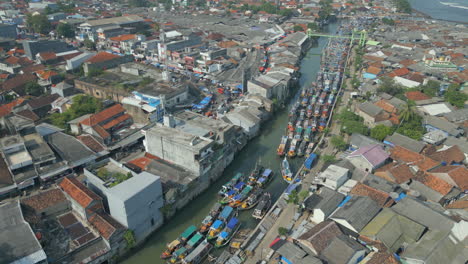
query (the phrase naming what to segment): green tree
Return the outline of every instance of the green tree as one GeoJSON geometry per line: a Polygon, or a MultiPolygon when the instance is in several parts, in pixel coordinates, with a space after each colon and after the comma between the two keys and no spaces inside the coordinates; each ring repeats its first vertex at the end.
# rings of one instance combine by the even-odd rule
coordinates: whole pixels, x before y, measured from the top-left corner
{"type": "Polygon", "coordinates": [[[299,192],[298,197],[299,195],[299,203],[302,203],[309,195],[309,191],[305,190],[301,190],[303,191],[299,192]]]}
{"type": "Polygon", "coordinates": [[[394,80],[388,77],[384,77],[380,79],[379,89],[378,87],[377,91],[379,92],[383,92],[394,96],[398,94],[403,93],[404,89],[398,84],[396,84],[394,80]]]}
{"type": "Polygon", "coordinates": [[[285,17],[289,17],[292,16],[293,12],[291,9],[283,9],[279,11],[278,14],[285,17]]]}
{"type": "Polygon", "coordinates": [[[459,108],[463,108],[465,103],[468,99],[468,95],[464,93],[459,91],[460,87],[459,85],[453,84],[449,86],[448,90],[444,93],[444,97],[446,101],[455,106],[459,108]]]}
{"type": "Polygon", "coordinates": [[[325,163],[334,163],[336,160],[335,156],[331,155],[322,155],[321,158],[325,163]]]}
{"type": "Polygon", "coordinates": [[[122,12],[121,11],[117,11],[115,14],[116,17],[121,17],[122,16],[122,12]]]}
{"type": "Polygon", "coordinates": [[[281,236],[287,236],[288,232],[288,229],[284,227],[279,227],[278,230],[278,234],[281,236]]]}
{"type": "Polygon", "coordinates": [[[296,25],[293,27],[293,31],[297,32],[302,31],[303,31],[303,29],[300,25],[296,25]]]}
{"type": "Polygon", "coordinates": [[[412,119],[407,122],[402,123],[397,129],[396,132],[414,139],[416,140],[420,140],[426,131],[423,125],[422,124],[422,117],[415,115],[412,119]]]}
{"type": "Polygon", "coordinates": [[[293,190],[288,196],[287,203],[292,204],[297,204],[299,203],[299,199],[298,192],[295,190],[293,190]]]}
{"type": "Polygon", "coordinates": [[[412,12],[412,8],[408,0],[394,0],[394,3],[396,7],[398,12],[406,13],[410,13],[412,12]]]}
{"type": "Polygon", "coordinates": [[[128,2],[131,7],[144,7],[148,6],[148,2],[145,0],[129,0],[128,2]]]}
{"type": "Polygon", "coordinates": [[[25,86],[25,90],[26,94],[34,96],[39,96],[43,94],[44,92],[44,90],[42,86],[41,86],[36,82],[27,82],[25,86]]]}
{"type": "Polygon", "coordinates": [[[370,135],[371,137],[380,141],[383,141],[388,135],[392,134],[392,128],[384,125],[378,125],[376,126],[370,130],[370,135]]]}
{"type": "Polygon", "coordinates": [[[382,22],[387,25],[391,25],[391,26],[395,25],[395,21],[393,19],[384,17],[383,19],[382,17],[382,22]]]}
{"type": "Polygon", "coordinates": [[[436,96],[438,94],[440,87],[440,82],[432,80],[430,80],[425,84],[427,85],[422,85],[418,87],[423,93],[428,95],[432,97],[436,96]]]}
{"type": "Polygon", "coordinates": [[[368,127],[364,125],[362,121],[343,121],[342,124],[341,131],[349,135],[353,134],[354,133],[359,133],[365,135],[369,134],[368,133],[368,127]]]}
{"type": "Polygon", "coordinates": [[[416,115],[415,112],[415,107],[416,105],[414,101],[410,100],[409,100],[402,110],[400,111],[399,115],[400,127],[403,122],[405,122],[410,121],[414,119],[416,115]]]}
{"type": "Polygon", "coordinates": [[[90,50],[94,50],[96,47],[94,42],[89,39],[85,39],[83,42],[84,46],[88,49],[90,50]]]}
{"type": "Polygon", "coordinates": [[[127,230],[124,234],[124,239],[126,242],[126,248],[129,249],[133,248],[136,244],[136,242],[134,234],[132,230],[127,230]]]}
{"type": "Polygon", "coordinates": [[[86,114],[96,113],[102,110],[102,102],[96,98],[88,95],[78,95],[72,98],[72,106],[63,113],[56,113],[52,114],[49,118],[49,122],[56,126],[64,129],[68,129],[67,122],[86,114]]]}
{"type": "Polygon", "coordinates": [[[336,135],[331,138],[331,144],[336,148],[341,151],[345,150],[347,148],[347,144],[344,140],[342,136],[341,136],[336,135]]]}
{"type": "Polygon", "coordinates": [[[317,23],[313,22],[312,23],[308,23],[307,26],[307,28],[311,29],[313,31],[319,31],[320,29],[320,28],[317,23]]]}
{"type": "Polygon", "coordinates": [[[57,27],[57,32],[58,36],[68,38],[73,38],[75,35],[75,33],[71,25],[66,23],[60,23],[57,27]]]}
{"type": "Polygon", "coordinates": [[[155,32],[159,32],[160,30],[160,24],[155,22],[152,26],[152,27],[155,32]]]}
{"type": "Polygon", "coordinates": [[[33,14],[28,14],[26,18],[26,21],[27,27],[35,33],[46,34],[50,32],[51,26],[51,25],[46,15],[41,14],[31,15],[33,14]]]}

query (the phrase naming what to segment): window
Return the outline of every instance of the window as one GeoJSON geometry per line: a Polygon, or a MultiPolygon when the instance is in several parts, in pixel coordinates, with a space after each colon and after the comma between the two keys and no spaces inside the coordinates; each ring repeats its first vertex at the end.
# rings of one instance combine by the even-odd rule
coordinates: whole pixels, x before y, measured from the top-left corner
{"type": "Polygon", "coordinates": [[[151,221],[151,225],[154,226],[154,218],[152,218],[151,221]]]}

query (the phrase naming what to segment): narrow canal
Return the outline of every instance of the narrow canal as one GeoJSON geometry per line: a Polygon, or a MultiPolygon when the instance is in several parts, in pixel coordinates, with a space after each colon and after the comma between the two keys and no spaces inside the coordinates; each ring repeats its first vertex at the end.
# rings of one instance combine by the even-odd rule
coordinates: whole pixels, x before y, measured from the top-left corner
{"type": "MultiPolygon", "coordinates": [[[[208,213],[213,204],[217,201],[217,193],[221,186],[238,172],[246,174],[250,173],[257,161],[265,167],[270,168],[275,172],[275,179],[267,186],[267,191],[271,193],[275,201],[287,186],[287,184],[280,175],[280,164],[281,160],[276,154],[276,149],[283,134],[288,121],[288,114],[286,110],[282,110],[275,115],[272,119],[264,124],[260,135],[248,143],[246,147],[239,153],[231,164],[226,169],[223,176],[200,196],[195,199],[179,212],[148,239],[145,244],[138,248],[126,259],[121,263],[128,264],[161,264],[166,263],[158,257],[164,249],[166,244],[177,238],[189,225],[193,224],[198,226],[203,219],[208,213]]],[[[300,70],[302,74],[300,80],[300,87],[308,85],[315,80],[316,74],[320,67],[320,54],[328,39],[320,38],[317,44],[313,46],[302,60],[300,70]]],[[[248,211],[241,211],[239,217],[242,223],[242,228],[254,228],[258,222],[251,217],[252,210],[248,211]]],[[[332,23],[323,30],[326,32],[335,33],[338,23],[332,23]]],[[[303,159],[295,159],[291,165],[293,169],[299,168],[303,159]]],[[[289,103],[288,108],[292,105],[289,103]]]]}

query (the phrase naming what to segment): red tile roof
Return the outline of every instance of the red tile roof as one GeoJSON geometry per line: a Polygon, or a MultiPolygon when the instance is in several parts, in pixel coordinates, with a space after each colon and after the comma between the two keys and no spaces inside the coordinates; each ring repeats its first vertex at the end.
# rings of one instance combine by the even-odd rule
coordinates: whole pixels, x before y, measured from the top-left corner
{"type": "Polygon", "coordinates": [[[118,125],[127,120],[132,118],[129,114],[125,114],[118,117],[103,125],[101,126],[106,130],[113,128],[113,127],[118,125]]]}
{"type": "Polygon", "coordinates": [[[93,126],[94,131],[96,131],[102,139],[106,139],[110,137],[111,135],[104,129],[99,125],[94,125],[96,126],[93,126]]]}
{"type": "Polygon", "coordinates": [[[468,200],[460,200],[453,202],[445,207],[447,208],[450,209],[468,209],[468,200]]]}
{"type": "Polygon", "coordinates": [[[396,75],[394,76],[403,76],[409,73],[409,70],[406,68],[399,68],[401,69],[397,69],[392,72],[394,74],[396,75]]]}
{"type": "Polygon", "coordinates": [[[425,94],[419,91],[408,91],[410,92],[406,92],[405,95],[409,100],[417,101],[422,100],[427,100],[431,98],[425,94]]]}
{"type": "Polygon", "coordinates": [[[117,36],[115,37],[111,37],[110,40],[119,42],[121,41],[125,41],[137,38],[135,34],[126,34],[124,35],[117,36]]]}
{"type": "Polygon", "coordinates": [[[110,119],[115,116],[125,112],[125,110],[122,106],[121,104],[117,104],[105,109],[98,113],[94,114],[80,122],[82,124],[88,126],[94,126],[100,124],[100,123],[110,119]]]}
{"type": "Polygon", "coordinates": [[[9,58],[5,59],[5,62],[11,65],[15,65],[18,64],[22,66],[30,65],[34,63],[26,57],[20,57],[10,56],[9,58]]]}
{"type": "Polygon", "coordinates": [[[118,230],[122,230],[126,228],[123,226],[107,214],[102,212],[98,212],[94,214],[89,218],[89,222],[97,229],[101,236],[107,240],[109,240],[114,233],[118,230]]]}
{"type": "Polygon", "coordinates": [[[71,178],[65,177],[59,185],[65,193],[66,193],[74,200],[84,208],[86,208],[91,205],[92,202],[96,201],[100,201],[103,199],[97,195],[84,185],[75,178],[71,178]]]}
{"type": "Polygon", "coordinates": [[[381,69],[373,66],[371,66],[367,68],[366,72],[369,73],[376,75],[378,75],[381,71],[381,69]]]}
{"type": "Polygon", "coordinates": [[[36,71],[36,73],[40,78],[44,80],[48,80],[50,77],[58,75],[58,73],[54,71],[48,70],[38,70],[40,71],[36,71]]]}
{"type": "Polygon", "coordinates": [[[390,163],[376,170],[375,175],[380,176],[382,175],[381,172],[388,173],[392,174],[390,178],[386,177],[384,177],[388,180],[392,180],[390,181],[400,184],[408,181],[414,176],[410,169],[408,165],[404,164],[400,164],[390,163]]]}
{"type": "Polygon", "coordinates": [[[405,67],[407,67],[416,63],[414,60],[408,59],[406,59],[399,62],[399,63],[405,67]]]}
{"type": "Polygon", "coordinates": [[[440,162],[445,162],[449,165],[453,163],[460,163],[464,161],[465,160],[465,156],[464,154],[457,145],[455,145],[451,147],[442,151],[438,151],[433,153],[428,156],[431,157],[431,158],[440,162]]]}
{"type": "Polygon", "coordinates": [[[420,171],[415,175],[414,180],[421,182],[423,184],[433,190],[445,196],[446,195],[452,190],[453,186],[445,181],[435,176],[420,171]]]}
{"type": "Polygon", "coordinates": [[[438,168],[434,169],[429,172],[431,174],[443,173],[447,173],[448,175],[456,184],[462,191],[468,190],[468,170],[466,167],[462,166],[443,166],[438,168]]]}
{"type": "Polygon", "coordinates": [[[379,206],[384,207],[389,207],[395,202],[391,198],[389,194],[380,190],[376,189],[364,184],[360,183],[357,183],[349,193],[355,195],[360,196],[366,196],[370,198],[376,202],[379,206]]]}
{"type": "Polygon", "coordinates": [[[373,252],[370,259],[365,263],[368,264],[397,264],[401,263],[394,257],[394,255],[387,252],[373,252]]]}
{"type": "Polygon", "coordinates": [[[3,105],[0,106],[0,117],[6,116],[7,115],[12,112],[13,108],[21,104],[26,100],[22,98],[19,98],[7,104],[3,105]]]}
{"type": "Polygon", "coordinates": [[[40,55],[39,56],[45,61],[53,60],[57,58],[57,56],[55,52],[42,52],[38,54],[40,55]]]}
{"type": "Polygon", "coordinates": [[[144,171],[149,164],[151,163],[152,159],[151,159],[147,157],[142,157],[129,161],[128,163],[133,165],[139,168],[144,171]]]}
{"type": "Polygon", "coordinates": [[[391,113],[397,112],[397,108],[395,107],[386,100],[384,99],[382,99],[378,101],[373,104],[381,108],[386,111],[386,112],[391,113]]]}
{"type": "Polygon", "coordinates": [[[413,165],[418,166],[419,170],[426,171],[435,167],[439,165],[440,163],[428,157],[412,151],[400,146],[396,146],[390,150],[392,159],[395,160],[407,163],[409,166],[413,165]]]}
{"type": "Polygon", "coordinates": [[[31,196],[21,200],[21,205],[34,210],[37,212],[39,212],[45,209],[67,201],[66,197],[60,189],[50,189],[52,190],[45,191],[33,196],[31,196]]]}
{"type": "Polygon", "coordinates": [[[100,143],[91,135],[81,135],[76,137],[85,145],[93,151],[97,153],[98,153],[105,150],[104,146],[100,143]]]}
{"type": "Polygon", "coordinates": [[[92,57],[87,60],[86,62],[93,63],[98,63],[119,58],[119,56],[117,55],[106,52],[99,52],[99,53],[92,57]]]}

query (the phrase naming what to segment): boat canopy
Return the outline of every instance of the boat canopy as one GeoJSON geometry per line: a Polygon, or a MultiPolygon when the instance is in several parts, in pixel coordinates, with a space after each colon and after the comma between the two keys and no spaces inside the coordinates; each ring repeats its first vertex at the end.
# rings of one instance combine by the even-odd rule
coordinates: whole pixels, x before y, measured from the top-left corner
{"type": "Polygon", "coordinates": [[[243,188],[242,187],[246,184],[243,182],[238,182],[240,183],[236,184],[234,188],[239,190],[243,188]]]}
{"type": "Polygon", "coordinates": [[[272,171],[271,169],[265,169],[263,173],[262,174],[263,177],[269,177],[271,175],[272,171]]]}
{"type": "Polygon", "coordinates": [[[217,229],[220,228],[223,223],[221,220],[217,220],[213,223],[212,227],[213,229],[217,229]]]}
{"type": "Polygon", "coordinates": [[[212,216],[209,216],[205,217],[205,218],[202,222],[202,224],[206,225],[207,224],[211,222],[213,218],[212,216]]]}
{"type": "Polygon", "coordinates": [[[197,230],[196,226],[192,225],[190,226],[183,232],[181,236],[183,239],[187,239],[197,230]]]}
{"type": "Polygon", "coordinates": [[[218,211],[220,209],[221,205],[220,203],[214,203],[216,204],[212,207],[211,211],[218,211]]]}
{"type": "Polygon", "coordinates": [[[290,184],[287,189],[286,188],[285,194],[288,195],[297,188],[298,184],[290,184]]]}
{"type": "Polygon", "coordinates": [[[249,185],[250,186],[248,186],[242,191],[241,195],[245,195],[244,196],[248,194],[253,188],[253,187],[249,185]]]}
{"type": "Polygon", "coordinates": [[[231,180],[235,182],[235,181],[239,180],[242,176],[242,173],[236,173],[236,174],[231,180]]]}
{"type": "Polygon", "coordinates": [[[228,228],[233,229],[237,224],[239,222],[237,218],[233,217],[228,223],[227,226],[228,228]]]}
{"type": "Polygon", "coordinates": [[[227,239],[229,235],[229,233],[225,231],[223,231],[219,234],[218,238],[219,237],[223,239],[227,239]]]}
{"type": "Polygon", "coordinates": [[[175,240],[173,241],[166,246],[171,249],[172,249],[176,247],[180,244],[180,241],[179,240],[175,240]]]}
{"type": "Polygon", "coordinates": [[[232,213],[233,209],[232,207],[228,206],[226,206],[221,213],[219,217],[220,218],[224,218],[224,219],[228,218],[231,213],[232,213]]]}
{"type": "Polygon", "coordinates": [[[208,251],[211,246],[212,248],[212,246],[207,240],[203,240],[201,244],[196,247],[185,259],[185,263],[191,263],[196,259],[198,258],[200,254],[206,250],[204,249],[208,248],[208,251]]]}
{"type": "Polygon", "coordinates": [[[235,194],[236,192],[234,190],[230,190],[227,194],[227,196],[231,196],[235,194]]]}
{"type": "Polygon", "coordinates": [[[198,243],[203,237],[203,235],[199,233],[195,234],[187,243],[190,247],[192,247],[198,243]]]}
{"type": "Polygon", "coordinates": [[[174,257],[178,257],[186,252],[187,249],[184,247],[181,248],[174,252],[174,257]]]}
{"type": "Polygon", "coordinates": [[[240,194],[236,195],[233,199],[234,200],[241,200],[243,196],[242,194],[240,194]]]}
{"type": "Polygon", "coordinates": [[[266,183],[267,178],[265,177],[260,177],[262,178],[258,179],[258,183],[263,184],[265,181],[266,183]]]}

